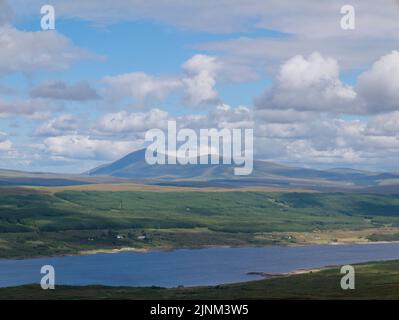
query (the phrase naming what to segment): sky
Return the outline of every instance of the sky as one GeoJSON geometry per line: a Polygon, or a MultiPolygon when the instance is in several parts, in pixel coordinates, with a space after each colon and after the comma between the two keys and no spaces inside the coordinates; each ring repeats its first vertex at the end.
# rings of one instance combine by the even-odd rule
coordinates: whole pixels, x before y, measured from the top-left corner
{"type": "Polygon", "coordinates": [[[168,120],[175,120],[180,128],[204,129],[211,128],[254,128],[255,158],[291,165],[315,168],[347,167],[379,171],[399,171],[399,0],[372,1],[368,0],[329,1],[311,0],[201,0],[110,0],[99,1],[45,0],[0,0],[0,168],[7,169],[69,173],[80,173],[102,164],[110,162],[145,146],[144,136],[147,130],[157,128],[166,129],[168,120]],[[55,30],[41,30],[41,7],[48,4],[55,8],[55,30]],[[341,28],[342,5],[352,5],[355,11],[355,29],[341,28]]]}

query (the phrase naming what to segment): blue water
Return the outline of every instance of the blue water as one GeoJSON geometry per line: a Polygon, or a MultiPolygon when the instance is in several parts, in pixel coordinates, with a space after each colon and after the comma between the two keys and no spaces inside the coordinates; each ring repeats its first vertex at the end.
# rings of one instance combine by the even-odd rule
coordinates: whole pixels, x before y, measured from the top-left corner
{"type": "Polygon", "coordinates": [[[293,247],[275,246],[256,248],[252,247],[238,248],[214,248],[141,253],[129,252],[123,253],[57,257],[21,260],[0,260],[0,287],[14,286],[31,283],[40,283],[41,276],[40,271],[42,265],[54,265],[56,276],[56,284],[82,285],[97,284],[116,286],[160,286],[165,287],[211,285],[246,281],[258,279],[261,277],[247,274],[249,272],[286,272],[304,268],[314,268],[333,265],[341,265],[359,262],[399,259],[399,243],[383,244],[345,245],[314,245],[293,247]]]}

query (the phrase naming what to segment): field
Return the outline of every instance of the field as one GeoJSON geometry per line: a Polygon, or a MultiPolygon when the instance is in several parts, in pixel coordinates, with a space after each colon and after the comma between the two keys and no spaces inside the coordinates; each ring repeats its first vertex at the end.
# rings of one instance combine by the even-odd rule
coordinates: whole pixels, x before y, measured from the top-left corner
{"type": "Polygon", "coordinates": [[[88,186],[88,190],[78,190],[74,187],[58,188],[0,188],[0,258],[14,258],[70,254],[85,252],[126,248],[145,249],[164,248],[189,248],[214,245],[228,245],[232,246],[332,242],[344,239],[350,242],[374,240],[399,239],[399,200],[396,195],[336,193],[285,192],[252,189],[236,191],[205,190],[194,192],[179,188],[150,187],[158,190],[150,190],[137,186],[132,189],[95,190],[93,186],[88,186]]]}
{"type": "Polygon", "coordinates": [[[0,289],[0,299],[140,299],[180,299],[195,300],[208,299],[212,300],[223,299],[231,300],[248,299],[399,299],[399,261],[388,261],[355,265],[356,276],[355,281],[355,290],[341,290],[340,285],[341,276],[339,268],[335,267],[314,272],[273,278],[269,279],[238,284],[196,288],[178,288],[174,289],[152,288],[106,287],[98,286],[77,287],[69,286],[57,286],[55,290],[44,291],[37,285],[32,285],[0,289]]]}

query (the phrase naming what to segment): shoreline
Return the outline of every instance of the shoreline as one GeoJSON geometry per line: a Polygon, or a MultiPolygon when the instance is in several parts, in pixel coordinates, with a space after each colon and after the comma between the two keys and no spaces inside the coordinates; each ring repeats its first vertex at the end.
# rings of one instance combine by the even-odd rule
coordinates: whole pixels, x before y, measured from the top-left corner
{"type": "Polygon", "coordinates": [[[29,257],[0,258],[0,261],[25,260],[29,260],[51,258],[72,257],[100,254],[113,254],[133,252],[134,253],[168,252],[179,250],[198,250],[216,248],[227,248],[231,249],[238,248],[253,248],[274,247],[278,246],[287,247],[319,246],[333,246],[356,245],[366,245],[399,244],[399,239],[394,241],[366,241],[344,242],[337,242],[319,243],[315,242],[303,243],[286,243],[276,244],[254,245],[231,246],[227,245],[213,245],[194,247],[168,247],[146,248],[127,247],[107,249],[99,248],[100,249],[85,250],[79,251],[75,253],[67,254],[35,256],[29,257]]]}
{"type": "MultiPolygon", "coordinates": [[[[287,277],[295,275],[306,274],[318,272],[336,267],[337,266],[331,265],[333,266],[327,266],[318,268],[300,269],[296,269],[291,271],[285,272],[276,273],[264,272],[248,272],[247,275],[254,275],[263,277],[265,279],[269,279],[283,277],[287,277]]],[[[255,280],[253,281],[257,281],[259,280],[255,280]]]]}

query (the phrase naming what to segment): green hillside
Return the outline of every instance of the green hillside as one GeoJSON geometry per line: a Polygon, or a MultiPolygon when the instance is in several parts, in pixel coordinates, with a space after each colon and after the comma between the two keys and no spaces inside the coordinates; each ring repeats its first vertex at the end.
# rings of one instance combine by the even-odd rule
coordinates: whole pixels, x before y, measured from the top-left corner
{"type": "Polygon", "coordinates": [[[261,245],[277,243],[296,243],[295,237],[287,236],[288,232],[305,232],[339,230],[357,230],[390,226],[399,227],[399,199],[394,195],[383,195],[336,193],[272,193],[248,191],[208,192],[142,192],[120,191],[67,191],[48,193],[26,189],[22,192],[4,189],[0,194],[0,258],[78,253],[83,250],[110,249],[126,247],[143,248],[168,248],[199,247],[209,245],[261,245]]]}

